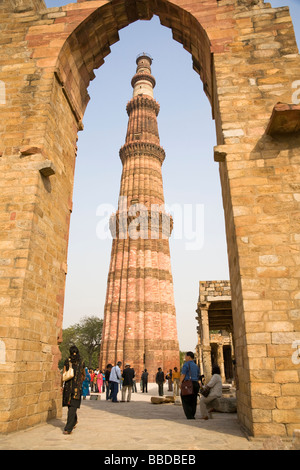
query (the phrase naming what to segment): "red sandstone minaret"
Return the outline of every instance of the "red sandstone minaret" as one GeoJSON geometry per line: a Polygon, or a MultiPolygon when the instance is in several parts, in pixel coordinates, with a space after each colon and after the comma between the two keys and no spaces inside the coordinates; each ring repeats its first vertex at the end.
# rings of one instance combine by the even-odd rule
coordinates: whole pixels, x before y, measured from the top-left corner
{"type": "Polygon", "coordinates": [[[113,242],[107,288],[100,359],[100,368],[104,369],[107,363],[115,364],[119,360],[134,367],[138,380],[145,367],[149,373],[149,380],[153,382],[158,367],[162,367],[165,372],[175,366],[179,367],[179,351],[170,259],[169,238],[172,228],[172,218],[165,212],[161,166],[166,155],[160,144],[157,122],[159,104],[153,99],[153,91],[155,80],[151,73],[152,58],[144,53],[138,56],[136,73],[132,79],[133,95],[126,108],[129,118],[125,145],[120,150],[120,157],[123,165],[118,210],[111,218],[110,227],[114,238],[113,242]]]}

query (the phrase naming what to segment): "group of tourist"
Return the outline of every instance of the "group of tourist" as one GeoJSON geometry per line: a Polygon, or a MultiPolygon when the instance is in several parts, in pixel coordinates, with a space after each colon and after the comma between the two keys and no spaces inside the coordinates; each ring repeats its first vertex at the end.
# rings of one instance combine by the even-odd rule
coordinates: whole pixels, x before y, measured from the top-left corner
{"type": "Polygon", "coordinates": [[[131,402],[131,395],[132,391],[137,391],[134,378],[135,378],[135,372],[133,368],[131,368],[130,364],[126,362],[123,372],[121,370],[122,362],[120,361],[113,367],[112,364],[108,364],[106,368],[106,375],[108,383],[106,398],[108,400],[112,399],[110,400],[114,403],[118,403],[117,395],[119,390],[119,385],[122,392],[122,402],[131,402]]]}
{"type": "MultiPolygon", "coordinates": [[[[135,372],[129,363],[125,363],[125,369],[121,370],[122,363],[120,360],[115,366],[108,364],[105,371],[97,370],[89,370],[84,364],[81,358],[77,347],[73,345],[70,349],[70,356],[65,361],[63,374],[68,373],[69,369],[73,369],[72,378],[63,382],[63,406],[68,406],[68,413],[67,422],[64,430],[64,434],[70,434],[77,424],[77,409],[80,408],[81,396],[85,399],[90,394],[90,390],[99,393],[106,391],[106,400],[110,400],[114,403],[119,403],[118,398],[119,386],[121,390],[121,402],[131,402],[131,391],[136,391],[135,382],[135,372]]],[[[185,394],[181,390],[181,400],[184,412],[187,419],[195,419],[197,404],[197,399],[199,392],[203,394],[200,400],[200,406],[201,418],[205,420],[209,418],[209,408],[212,401],[222,396],[222,380],[220,374],[220,369],[216,366],[213,368],[211,380],[204,386],[204,378],[200,374],[200,370],[194,360],[194,355],[191,351],[186,353],[185,360],[181,372],[175,367],[169,370],[166,377],[160,366],[156,375],[156,382],[158,386],[159,395],[163,396],[163,386],[166,380],[168,383],[168,391],[173,391],[175,396],[179,395],[182,385],[188,381],[191,383],[191,390],[189,394],[185,394]]],[[[146,368],[141,375],[141,389],[142,393],[148,393],[148,372],[146,368]]]]}
{"type": "Polygon", "coordinates": [[[105,392],[106,384],[105,374],[100,370],[94,369],[96,370],[90,369],[89,370],[86,366],[85,371],[85,377],[82,384],[82,393],[83,399],[87,399],[85,398],[90,395],[90,392],[100,393],[105,392]]]}

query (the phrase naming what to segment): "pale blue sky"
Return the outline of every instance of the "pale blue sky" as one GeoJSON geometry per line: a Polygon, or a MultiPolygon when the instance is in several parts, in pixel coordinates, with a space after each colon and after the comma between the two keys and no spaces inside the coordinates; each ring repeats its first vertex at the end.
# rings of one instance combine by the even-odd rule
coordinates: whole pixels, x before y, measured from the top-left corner
{"type": "MultiPolygon", "coordinates": [[[[150,21],[139,21],[119,31],[120,41],[111,47],[111,54],[106,57],[104,65],[96,71],[96,79],[90,84],[89,91],[91,99],[84,117],[84,131],[79,134],[78,151],[70,232],[64,318],[64,329],[88,315],[98,315],[102,319],[111,249],[111,240],[99,240],[96,235],[96,228],[100,218],[96,216],[97,207],[103,203],[117,205],[122,167],[118,152],[125,140],[128,118],[125,108],[132,95],[131,80],[136,68],[135,59],[140,52],[148,52],[153,58],[152,71],[157,83],[153,93],[160,106],[158,121],[161,145],[166,150],[166,159],[162,167],[164,184],[165,200],[167,204],[202,204],[204,208],[204,245],[199,251],[186,251],[186,240],[170,239],[171,257],[180,350],[194,349],[197,342],[195,311],[197,307],[199,280],[229,280],[224,220],[218,165],[213,159],[213,148],[216,144],[214,122],[211,116],[211,107],[203,91],[202,83],[198,75],[192,68],[192,56],[180,44],[173,40],[171,30],[160,25],[156,16],[150,21]]],[[[298,42],[300,38],[300,6],[297,0],[271,0],[272,7],[290,6],[298,42]]],[[[64,5],[72,2],[55,0],[46,0],[47,7],[64,5]]]]}

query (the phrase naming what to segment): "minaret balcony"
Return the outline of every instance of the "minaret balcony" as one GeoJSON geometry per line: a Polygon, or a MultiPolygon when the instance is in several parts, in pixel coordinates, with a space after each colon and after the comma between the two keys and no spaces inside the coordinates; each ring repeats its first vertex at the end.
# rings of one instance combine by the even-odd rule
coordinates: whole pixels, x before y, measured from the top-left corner
{"type": "Polygon", "coordinates": [[[134,97],[127,103],[126,110],[128,115],[130,115],[133,110],[136,109],[145,108],[152,109],[155,111],[156,117],[158,114],[160,109],[160,105],[159,104],[154,98],[150,97],[147,95],[138,95],[134,97]]]}
{"type": "Polygon", "coordinates": [[[157,158],[162,165],[165,158],[165,152],[163,148],[155,144],[151,143],[137,141],[135,142],[128,143],[121,147],[119,154],[123,165],[127,158],[134,156],[145,156],[150,157],[157,158]]]}

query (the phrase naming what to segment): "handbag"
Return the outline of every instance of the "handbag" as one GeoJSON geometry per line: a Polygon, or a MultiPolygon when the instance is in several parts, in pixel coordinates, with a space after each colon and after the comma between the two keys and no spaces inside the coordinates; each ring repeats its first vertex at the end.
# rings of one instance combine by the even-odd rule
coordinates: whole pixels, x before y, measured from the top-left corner
{"type": "Polygon", "coordinates": [[[74,369],[72,368],[72,364],[70,360],[69,365],[69,369],[63,373],[63,381],[65,382],[71,380],[74,376],[74,369]]]}
{"type": "Polygon", "coordinates": [[[201,387],[200,390],[200,394],[204,396],[205,397],[207,397],[209,395],[210,391],[210,387],[206,386],[205,387],[201,387]]]}
{"type": "MultiPolygon", "coordinates": [[[[192,382],[191,378],[189,379],[184,381],[183,381],[181,385],[181,394],[182,396],[186,396],[194,394],[193,382],[192,382]]],[[[190,376],[191,377],[190,370],[190,364],[189,366],[189,372],[190,376]]]]}

